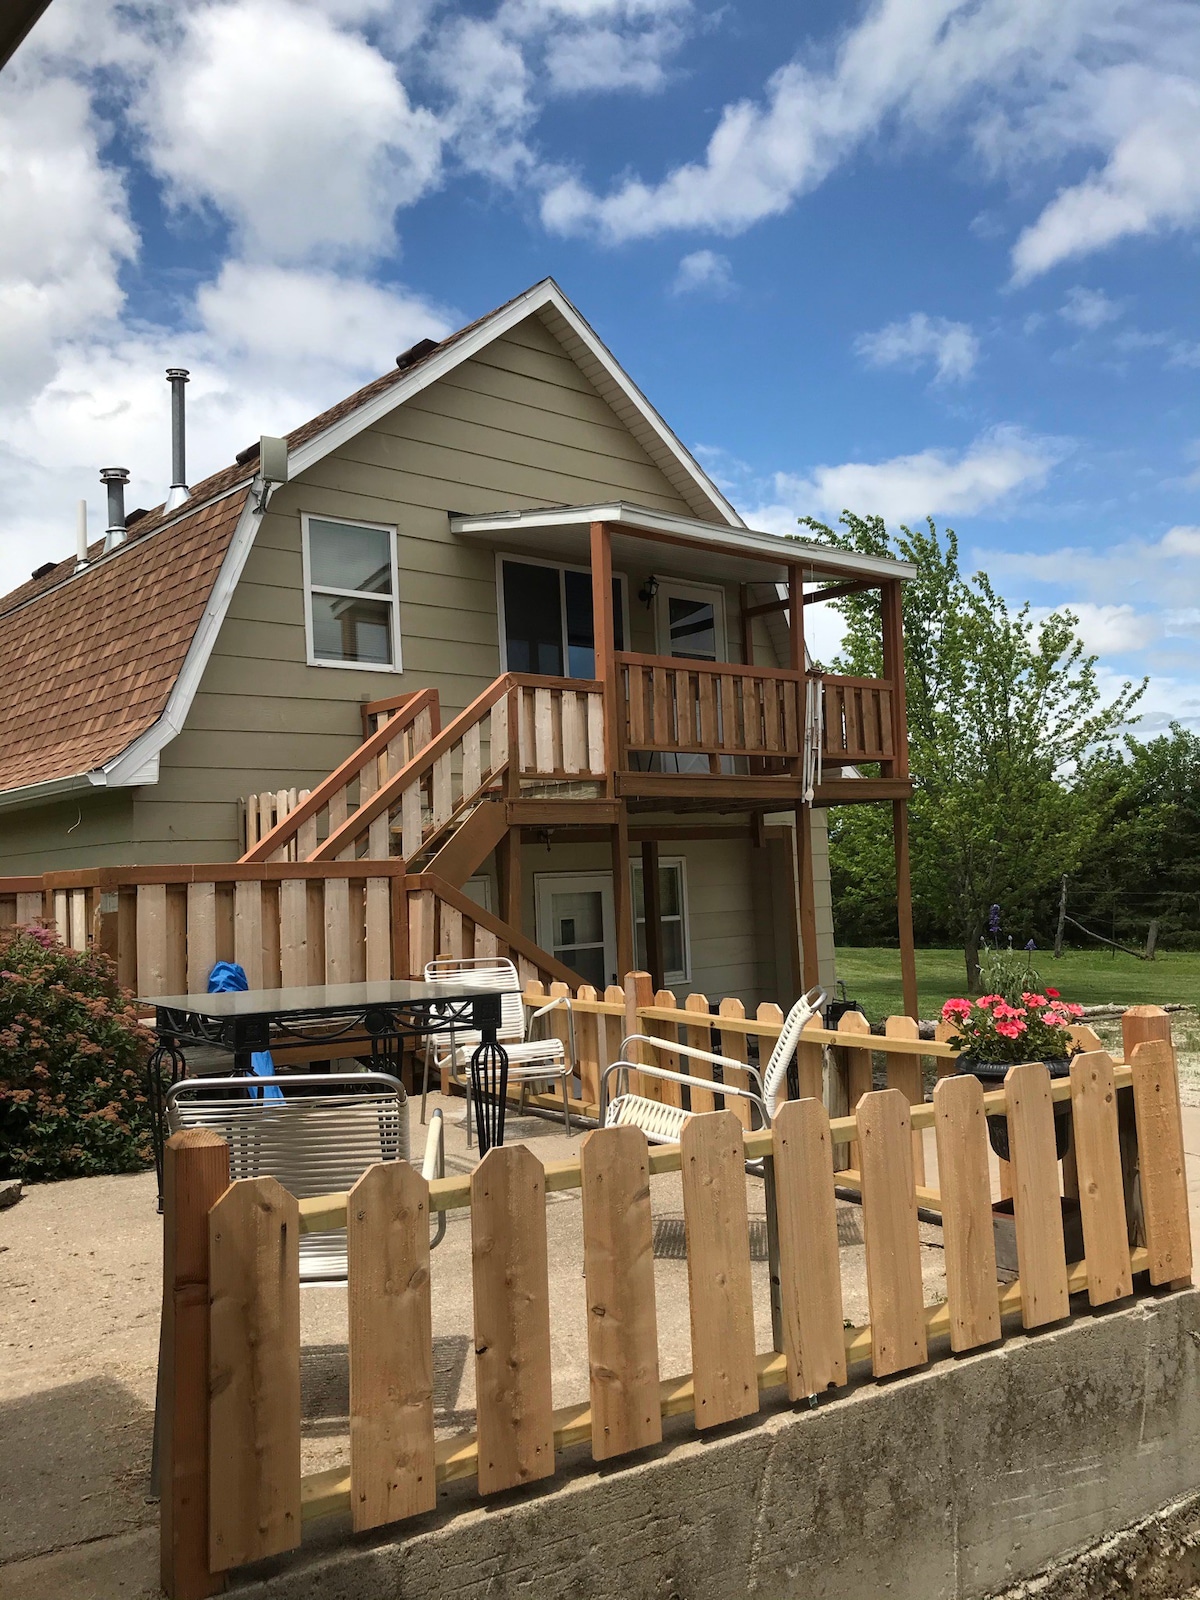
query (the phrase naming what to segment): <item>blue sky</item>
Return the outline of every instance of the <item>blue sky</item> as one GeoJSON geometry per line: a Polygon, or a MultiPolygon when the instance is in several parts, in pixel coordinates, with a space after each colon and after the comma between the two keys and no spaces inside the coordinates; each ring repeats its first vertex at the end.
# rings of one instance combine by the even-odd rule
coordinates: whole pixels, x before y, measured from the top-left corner
{"type": "Polygon", "coordinates": [[[156,504],[168,479],[166,364],[189,365],[192,481],[262,432],[283,431],[390,364],[397,350],[475,315],[552,273],[752,523],[783,531],[804,511],[831,517],[844,505],[904,521],[930,514],[957,527],[968,563],[985,566],[1010,600],[1075,608],[1108,676],[1152,675],[1143,732],[1177,716],[1200,727],[1200,318],[1195,290],[1200,239],[1200,7],[1166,0],[886,0],[861,6],[692,0],[216,0],[212,3],[56,0],[0,84],[0,466],[10,487],[0,586],[72,548],[75,500],[85,494],[101,527],[100,465],[132,468],[131,504],[156,504]]]}

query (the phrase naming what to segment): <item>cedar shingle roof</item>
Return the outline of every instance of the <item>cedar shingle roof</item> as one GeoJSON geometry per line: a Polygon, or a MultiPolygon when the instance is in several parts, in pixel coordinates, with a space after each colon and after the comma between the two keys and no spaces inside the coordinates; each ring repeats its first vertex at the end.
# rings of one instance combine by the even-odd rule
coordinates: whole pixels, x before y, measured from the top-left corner
{"type": "Polygon", "coordinates": [[[55,574],[23,586],[3,602],[0,626],[0,792],[56,778],[85,773],[115,758],[161,716],[213,587],[248,493],[243,489],[184,517],[156,537],[141,538],[66,582],[74,561],[59,564],[56,588],[13,609],[11,602],[55,580],[55,574]]]}

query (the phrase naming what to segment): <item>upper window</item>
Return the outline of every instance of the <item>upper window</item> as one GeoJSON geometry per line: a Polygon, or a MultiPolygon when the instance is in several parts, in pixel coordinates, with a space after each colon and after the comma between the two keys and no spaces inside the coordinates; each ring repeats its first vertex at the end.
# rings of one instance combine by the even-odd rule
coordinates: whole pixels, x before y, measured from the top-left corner
{"type": "MultiPolygon", "coordinates": [[[[505,557],[500,562],[504,658],[504,670],[516,673],[591,679],[595,671],[591,576],[589,570],[505,557]]],[[[614,641],[616,650],[624,649],[624,578],[615,574],[612,581],[614,641]]]]}
{"type": "Polygon", "coordinates": [[[310,664],[353,667],[370,670],[397,671],[401,670],[394,527],[344,522],[304,515],[303,522],[308,660],[310,664]]]}

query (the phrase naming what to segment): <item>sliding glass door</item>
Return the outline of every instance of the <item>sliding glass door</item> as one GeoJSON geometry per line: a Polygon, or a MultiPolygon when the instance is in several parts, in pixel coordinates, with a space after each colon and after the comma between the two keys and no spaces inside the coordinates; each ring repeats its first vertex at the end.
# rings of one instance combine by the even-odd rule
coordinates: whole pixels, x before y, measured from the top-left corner
{"type": "MultiPolygon", "coordinates": [[[[500,603],[503,670],[518,673],[589,679],[594,677],[595,667],[591,573],[587,570],[513,557],[500,558],[500,603]]],[[[612,591],[615,649],[625,649],[624,578],[614,574],[612,591]]]]}

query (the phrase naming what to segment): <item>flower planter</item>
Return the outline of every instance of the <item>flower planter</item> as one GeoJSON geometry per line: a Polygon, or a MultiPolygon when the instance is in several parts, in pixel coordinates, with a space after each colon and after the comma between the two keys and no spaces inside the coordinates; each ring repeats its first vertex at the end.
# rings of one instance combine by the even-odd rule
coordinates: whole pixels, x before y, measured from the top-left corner
{"type": "MultiPolygon", "coordinates": [[[[978,1061],[970,1057],[964,1056],[959,1058],[956,1069],[958,1073],[974,1075],[979,1079],[986,1092],[1003,1086],[1005,1077],[1013,1063],[995,1063],[978,1061]]],[[[1057,1102],[1054,1106],[1054,1122],[1056,1154],[1060,1161],[1065,1154],[1070,1144],[1071,1115],[1069,1102],[1057,1102]]],[[[1010,1160],[1010,1153],[1007,1117],[1000,1115],[990,1115],[986,1118],[991,1147],[1001,1160],[1010,1160]]],[[[1068,1077],[1071,1061],[1065,1056],[1044,1061],[1051,1079],[1068,1077]]]]}

